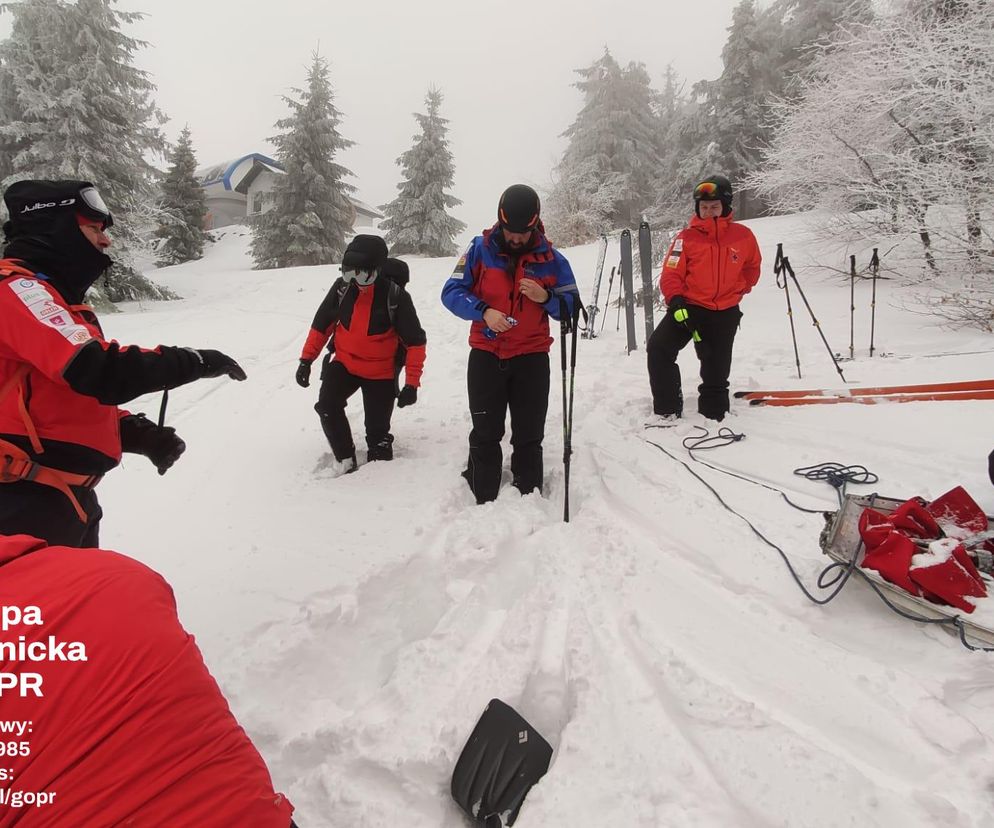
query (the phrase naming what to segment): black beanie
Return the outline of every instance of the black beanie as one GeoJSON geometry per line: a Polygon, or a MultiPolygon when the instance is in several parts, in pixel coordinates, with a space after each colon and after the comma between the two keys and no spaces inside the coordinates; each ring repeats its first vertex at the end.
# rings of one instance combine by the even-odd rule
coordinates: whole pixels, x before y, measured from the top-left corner
{"type": "Polygon", "coordinates": [[[59,215],[72,214],[74,218],[77,213],[102,222],[105,229],[113,225],[113,218],[91,182],[78,180],[51,180],[27,179],[13,183],[4,194],[4,199],[9,215],[9,219],[3,228],[8,241],[20,235],[32,235],[40,228],[44,231],[52,227],[59,215]]]}
{"type": "Polygon", "coordinates": [[[536,229],[539,223],[541,206],[539,196],[531,187],[521,184],[516,184],[506,189],[500,199],[498,207],[498,221],[500,226],[509,232],[518,233],[530,232],[536,229]]]}
{"type": "Polygon", "coordinates": [[[387,244],[380,236],[365,234],[358,234],[349,243],[343,255],[342,262],[343,268],[350,268],[366,270],[380,270],[386,262],[388,254],[387,244]]]}

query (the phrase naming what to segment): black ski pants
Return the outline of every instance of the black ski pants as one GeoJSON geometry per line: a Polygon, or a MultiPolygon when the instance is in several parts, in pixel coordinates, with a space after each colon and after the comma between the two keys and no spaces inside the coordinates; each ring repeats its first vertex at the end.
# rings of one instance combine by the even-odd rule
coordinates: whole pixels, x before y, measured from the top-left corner
{"type": "MultiPolygon", "coordinates": [[[[698,406],[699,413],[708,418],[721,421],[730,408],[728,389],[734,339],[742,316],[738,306],[716,311],[689,305],[690,323],[700,334],[701,341],[694,345],[701,364],[698,406]]],[[[654,412],[661,415],[682,415],[683,401],[680,371],[677,362],[678,354],[693,337],[688,326],[674,321],[672,309],[668,311],[647,342],[648,369],[654,412]]]]}
{"type": "Polygon", "coordinates": [[[355,447],[350,426],[345,410],[348,399],[358,390],[362,390],[367,447],[372,448],[390,435],[390,427],[395,398],[395,379],[376,380],[366,379],[351,374],[339,360],[326,359],[321,375],[321,385],[318,401],[315,406],[323,429],[336,460],[342,461],[355,455],[355,447]]]}
{"type": "Polygon", "coordinates": [[[98,547],[99,543],[99,524],[102,517],[102,511],[94,490],[74,487],[73,492],[89,519],[85,522],[81,521],[70,500],[60,491],[52,487],[28,481],[0,484],[0,535],[26,534],[45,540],[48,544],[82,548],[98,547]]]}
{"type": "Polygon", "coordinates": [[[543,442],[550,387],[550,365],[548,353],[532,353],[504,359],[484,350],[471,349],[468,363],[468,396],[473,426],[469,439],[469,456],[467,470],[463,473],[479,504],[496,499],[501,481],[503,459],[501,441],[505,433],[505,418],[510,409],[512,457],[511,466],[513,485],[524,494],[541,489],[543,481],[543,442]]]}

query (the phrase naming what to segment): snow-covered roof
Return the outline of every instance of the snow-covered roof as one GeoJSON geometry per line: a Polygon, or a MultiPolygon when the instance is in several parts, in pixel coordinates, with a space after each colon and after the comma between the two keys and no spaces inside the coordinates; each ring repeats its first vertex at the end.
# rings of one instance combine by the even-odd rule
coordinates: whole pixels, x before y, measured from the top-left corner
{"type": "Polygon", "coordinates": [[[203,188],[214,184],[222,183],[225,190],[233,190],[231,177],[240,164],[251,159],[259,162],[274,172],[284,172],[279,162],[260,153],[252,153],[198,170],[195,175],[203,188]]]}
{"type": "MultiPolygon", "coordinates": [[[[251,153],[228,161],[201,168],[195,172],[195,176],[204,189],[213,187],[216,193],[216,185],[221,184],[224,190],[244,193],[247,187],[262,169],[281,174],[285,172],[280,162],[260,153],[251,153]],[[245,167],[238,181],[233,181],[234,173],[248,160],[255,162],[250,166],[245,167]]],[[[370,205],[351,196],[347,196],[357,212],[375,219],[383,219],[385,214],[370,205]]]]}

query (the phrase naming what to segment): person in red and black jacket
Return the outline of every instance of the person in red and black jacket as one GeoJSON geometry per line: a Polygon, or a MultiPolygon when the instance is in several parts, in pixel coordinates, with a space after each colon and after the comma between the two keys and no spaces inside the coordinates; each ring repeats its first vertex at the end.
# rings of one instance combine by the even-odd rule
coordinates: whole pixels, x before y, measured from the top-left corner
{"type": "Polygon", "coordinates": [[[683,411],[683,398],[677,356],[692,338],[701,364],[698,410],[703,416],[719,422],[729,410],[728,384],[734,339],[742,316],[739,305],[744,295],[751,291],[760,277],[761,254],[753,232],[733,219],[731,182],[723,176],[716,175],[702,181],[694,190],[695,215],[670,245],[663,263],[660,287],[669,310],[649,339],[647,346],[649,376],[655,414],[668,419],[680,418],[683,411]]]}
{"type": "Polygon", "coordinates": [[[532,188],[520,184],[509,187],[500,198],[497,223],[472,242],[441,291],[441,301],[455,316],[472,321],[469,340],[468,393],[473,426],[469,439],[469,458],[464,475],[479,504],[494,500],[498,494],[502,470],[501,441],[504,435],[506,414],[510,408],[512,453],[511,466],[513,485],[524,494],[541,489],[543,481],[543,439],[550,387],[549,351],[552,343],[548,318],[560,319],[563,311],[571,317],[579,296],[569,261],[547,240],[540,217],[540,198],[532,188]]]}
{"type": "Polygon", "coordinates": [[[345,409],[348,398],[362,389],[368,461],[393,460],[393,439],[390,429],[395,398],[400,408],[416,403],[425,358],[426,339],[411,298],[398,281],[383,274],[393,267],[401,278],[407,275],[406,266],[398,260],[388,260],[386,243],[379,236],[359,234],[349,243],[342,258],[342,272],[317,310],[301,354],[295,380],[300,386],[308,388],[312,364],[328,342],[329,352],[322,365],[320,393],[315,409],[341,473],[348,473],[357,469],[356,450],[345,409]],[[406,384],[397,395],[398,358],[402,357],[406,384]]]}
{"type": "Polygon", "coordinates": [[[185,445],[172,428],[161,428],[143,417],[118,409],[118,405],[150,392],[173,388],[201,378],[226,376],[244,381],[245,373],[232,358],[218,351],[162,346],[149,350],[105,340],[93,310],[81,303],[87,290],[113,262],[104,252],[112,243],[106,233],[114,220],[95,187],[87,181],[24,180],[11,185],[3,196],[10,217],[3,227],[7,242],[0,265],[0,484],[0,534],[28,534],[65,547],[97,546],[101,510],[94,488],[100,477],[118,464],[123,451],[144,454],[163,474],[183,453],[185,445]]]}

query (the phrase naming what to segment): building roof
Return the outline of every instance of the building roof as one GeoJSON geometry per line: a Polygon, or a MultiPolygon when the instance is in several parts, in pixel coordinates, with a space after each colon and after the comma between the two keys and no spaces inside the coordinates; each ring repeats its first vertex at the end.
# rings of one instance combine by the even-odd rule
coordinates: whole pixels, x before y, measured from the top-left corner
{"type": "Polygon", "coordinates": [[[237,158],[197,170],[195,176],[199,181],[202,187],[207,187],[214,184],[222,183],[225,190],[233,190],[231,177],[240,164],[249,159],[254,159],[275,172],[284,172],[282,165],[277,161],[259,153],[251,153],[237,158]]]}
{"type": "MultiPolygon", "coordinates": [[[[204,189],[220,184],[228,191],[246,192],[248,185],[262,170],[268,170],[274,173],[285,173],[284,169],[280,162],[260,153],[251,153],[231,160],[198,169],[194,175],[204,189]],[[235,172],[243,162],[250,159],[255,162],[240,180],[233,183],[232,178],[235,172]]],[[[349,195],[349,199],[356,211],[375,219],[381,219],[385,216],[381,211],[349,195]]]]}

